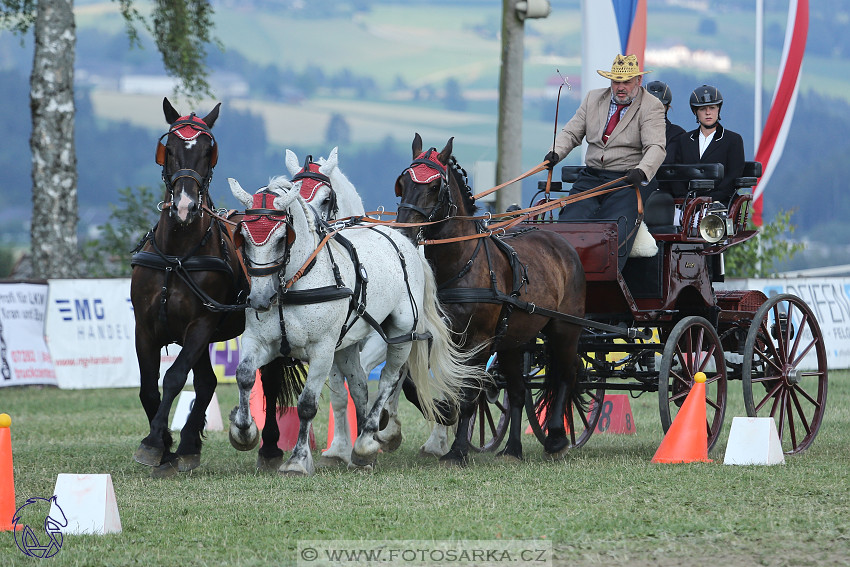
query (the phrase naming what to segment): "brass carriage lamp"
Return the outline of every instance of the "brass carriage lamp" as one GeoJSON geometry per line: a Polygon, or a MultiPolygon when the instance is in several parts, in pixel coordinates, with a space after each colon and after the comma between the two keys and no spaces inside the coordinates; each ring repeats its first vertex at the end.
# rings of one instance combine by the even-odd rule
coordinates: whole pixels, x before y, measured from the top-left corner
{"type": "Polygon", "coordinates": [[[548,0],[524,0],[517,2],[515,8],[517,12],[517,16],[521,21],[529,18],[546,18],[551,12],[551,7],[548,0]]]}

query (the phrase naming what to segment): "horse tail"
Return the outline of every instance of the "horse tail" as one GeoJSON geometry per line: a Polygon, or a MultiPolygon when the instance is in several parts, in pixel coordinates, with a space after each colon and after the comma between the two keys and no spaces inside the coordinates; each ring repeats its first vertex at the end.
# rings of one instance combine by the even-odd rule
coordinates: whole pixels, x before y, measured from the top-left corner
{"type": "Polygon", "coordinates": [[[276,359],[265,366],[261,370],[264,392],[275,401],[276,407],[281,408],[295,406],[306,381],[307,370],[305,365],[299,360],[287,357],[276,359]]]}
{"type": "Polygon", "coordinates": [[[453,337],[453,332],[447,325],[448,318],[437,298],[437,287],[432,268],[422,253],[417,255],[421,261],[424,280],[424,297],[421,309],[418,332],[430,332],[432,339],[428,341],[415,341],[413,345],[408,363],[412,380],[415,384],[422,412],[428,419],[433,420],[437,409],[437,401],[442,400],[454,407],[459,406],[462,398],[462,387],[479,389],[487,378],[486,372],[482,366],[467,365],[480,351],[489,345],[483,344],[471,350],[462,350],[453,337]]]}

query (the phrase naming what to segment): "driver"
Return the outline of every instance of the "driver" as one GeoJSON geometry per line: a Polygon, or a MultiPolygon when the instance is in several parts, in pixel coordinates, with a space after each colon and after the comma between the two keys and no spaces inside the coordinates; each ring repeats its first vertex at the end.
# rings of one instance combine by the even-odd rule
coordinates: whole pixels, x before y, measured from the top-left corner
{"type": "MultiPolygon", "coordinates": [[[[583,192],[624,176],[628,184],[639,187],[643,201],[658,187],[654,177],[666,155],[666,131],[664,105],[642,87],[642,76],[648,71],[641,71],[636,55],[617,55],[610,72],[598,70],[599,75],[611,80],[610,87],[590,91],[575,114],[557,135],[554,145],[544,158],[545,165],[550,169],[585,139],[587,143],[586,164],[570,191],[571,195],[583,192]]],[[[620,269],[624,267],[636,235],[638,212],[636,191],[630,187],[568,204],[562,209],[558,220],[610,219],[618,221],[619,242],[618,261],[620,269]]]]}

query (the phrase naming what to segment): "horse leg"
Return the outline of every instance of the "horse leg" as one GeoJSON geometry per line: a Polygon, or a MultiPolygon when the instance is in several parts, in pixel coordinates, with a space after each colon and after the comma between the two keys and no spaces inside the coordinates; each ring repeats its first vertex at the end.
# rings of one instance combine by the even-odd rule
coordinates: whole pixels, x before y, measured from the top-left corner
{"type": "Polygon", "coordinates": [[[279,469],[280,474],[307,476],[315,474],[312,455],[309,444],[309,427],[317,412],[317,403],[327,377],[330,373],[333,363],[334,344],[333,339],[329,342],[317,343],[308,353],[310,362],[304,388],[298,400],[299,431],[297,440],[290,457],[279,469]]]}
{"type": "MultiPolygon", "coordinates": [[[[574,403],[577,379],[576,366],[577,346],[581,330],[571,325],[558,321],[551,321],[544,329],[548,339],[548,357],[550,361],[544,387],[548,391],[543,394],[553,399],[553,405],[549,407],[547,426],[548,434],[543,446],[545,451],[553,460],[562,457],[571,446],[564,425],[564,409],[568,403],[574,403]],[[553,380],[550,384],[550,373],[553,380]]],[[[572,431],[576,431],[573,424],[569,424],[572,431]]]]}
{"type": "MultiPolygon", "coordinates": [[[[332,442],[327,450],[323,452],[317,463],[317,467],[330,467],[342,464],[349,465],[352,446],[347,416],[348,406],[348,392],[345,387],[345,378],[337,365],[333,365],[328,381],[334,420],[334,429],[332,442]]],[[[352,392],[352,401],[354,395],[352,392]]]]}
{"type": "Polygon", "coordinates": [[[522,422],[525,392],[525,386],[522,379],[522,352],[518,350],[498,351],[498,358],[499,370],[506,379],[506,385],[510,407],[508,431],[508,438],[505,448],[496,455],[505,461],[519,461],[523,460],[522,447],[522,422]]]}
{"type": "Polygon", "coordinates": [[[217,380],[209,356],[201,355],[193,368],[193,382],[196,395],[185,424],[181,431],[181,438],[177,450],[178,459],[177,464],[179,472],[187,472],[199,466],[203,432],[206,421],[206,412],[216,388],[217,380]]]}
{"type": "MultiPolygon", "coordinates": [[[[147,336],[145,330],[136,328],[136,349],[140,372],[140,381],[139,398],[149,423],[149,429],[162,401],[158,385],[160,364],[160,349],[151,337],[147,336]]],[[[134,455],[134,460],[149,466],[158,466],[164,456],[167,460],[174,457],[170,451],[172,444],[172,439],[170,430],[165,433],[163,440],[164,453],[157,457],[155,451],[149,455],[147,450],[143,451],[134,455]]]]}
{"type": "MultiPolygon", "coordinates": [[[[138,463],[156,467],[166,464],[174,464],[174,459],[163,459],[166,450],[170,449],[171,437],[168,421],[169,414],[174,400],[185,385],[189,370],[197,359],[200,351],[197,345],[188,345],[183,347],[172,365],[166,372],[163,379],[162,398],[157,410],[150,422],[150,434],[144,438],[133,456],[138,463]]],[[[204,352],[208,352],[204,343],[204,352]]]]}
{"type": "MultiPolygon", "coordinates": [[[[277,354],[264,344],[262,339],[258,340],[250,333],[246,331],[242,336],[241,351],[241,358],[237,367],[236,376],[239,393],[238,405],[231,411],[230,418],[229,437],[231,445],[239,451],[247,451],[252,449],[259,443],[259,432],[250,411],[250,396],[256,377],[257,369],[277,358],[277,354]]],[[[267,421],[269,416],[267,411],[267,421]]]]}
{"type": "Polygon", "coordinates": [[[393,345],[388,345],[386,362],[381,372],[377,396],[367,416],[363,427],[355,443],[352,453],[352,465],[368,467],[374,466],[378,451],[382,447],[377,436],[380,427],[381,414],[388,400],[400,386],[400,380],[401,368],[410,355],[411,346],[410,342],[393,345]]]}
{"type": "Polygon", "coordinates": [[[420,447],[420,456],[426,456],[430,455],[436,457],[440,457],[449,451],[448,438],[448,427],[438,423],[433,426],[429,439],[420,447]]]}
{"type": "Polygon", "coordinates": [[[280,434],[277,416],[277,396],[283,380],[283,360],[278,357],[260,369],[260,376],[265,404],[265,419],[262,431],[262,445],[258,452],[256,467],[261,472],[276,472],[283,462],[283,452],[278,445],[280,434]]]}
{"type": "Polygon", "coordinates": [[[386,452],[392,452],[398,449],[404,438],[401,429],[401,422],[398,416],[398,406],[401,388],[396,386],[386,403],[383,411],[386,416],[386,424],[377,432],[377,438],[381,445],[381,449],[386,452]]]}

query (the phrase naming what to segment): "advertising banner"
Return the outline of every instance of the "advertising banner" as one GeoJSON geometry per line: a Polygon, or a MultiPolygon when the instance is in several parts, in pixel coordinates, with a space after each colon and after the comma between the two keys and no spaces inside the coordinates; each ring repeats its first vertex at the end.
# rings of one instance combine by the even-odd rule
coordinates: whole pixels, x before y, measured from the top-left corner
{"type": "MultiPolygon", "coordinates": [[[[50,280],[45,332],[55,368],[59,387],[73,389],[115,387],[138,387],[140,379],[135,348],[135,322],[130,296],[130,278],[112,279],[96,279],[50,280]]],[[[239,338],[209,345],[209,350],[214,371],[220,382],[235,382],[235,370],[239,360],[239,338]]],[[[180,345],[172,344],[162,349],[160,356],[160,386],[165,372],[173,363],[180,351],[180,345]]],[[[192,384],[191,371],[186,384],[192,384]]]]}
{"type": "MultiPolygon", "coordinates": [[[[760,290],[770,297],[780,294],[793,294],[802,299],[812,310],[821,330],[826,348],[829,369],[850,368],[850,277],[814,277],[803,278],[749,279],[729,280],[721,284],[715,284],[715,287],[732,290],[741,289],[760,290]]],[[[808,370],[815,367],[814,356],[810,354],[804,359],[802,367],[808,370]]]]}
{"type": "Polygon", "coordinates": [[[52,360],[44,338],[45,312],[49,285],[29,283],[1,283],[0,288],[0,386],[39,385],[57,385],[57,378],[52,360]]]}

